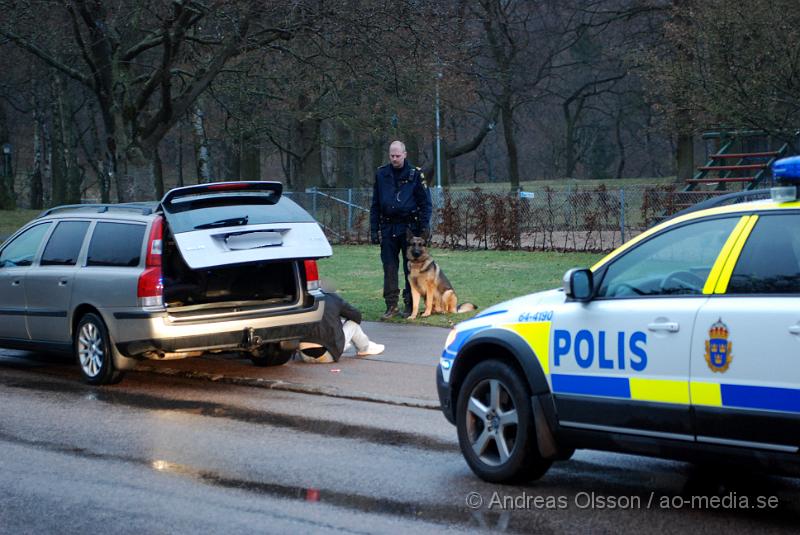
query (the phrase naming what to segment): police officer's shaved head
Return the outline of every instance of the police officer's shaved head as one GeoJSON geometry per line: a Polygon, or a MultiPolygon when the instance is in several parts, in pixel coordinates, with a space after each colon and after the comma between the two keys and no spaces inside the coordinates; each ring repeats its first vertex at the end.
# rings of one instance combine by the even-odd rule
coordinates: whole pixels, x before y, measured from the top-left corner
{"type": "Polygon", "coordinates": [[[390,143],[389,154],[391,165],[395,168],[399,169],[403,167],[405,163],[405,160],[407,155],[406,148],[403,142],[397,140],[390,143]]]}

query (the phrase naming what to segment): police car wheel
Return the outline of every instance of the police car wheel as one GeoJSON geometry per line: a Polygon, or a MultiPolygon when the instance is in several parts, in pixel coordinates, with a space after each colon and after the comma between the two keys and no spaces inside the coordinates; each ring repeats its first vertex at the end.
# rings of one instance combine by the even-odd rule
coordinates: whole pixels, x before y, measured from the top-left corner
{"type": "Polygon", "coordinates": [[[521,482],[540,478],[551,465],[551,461],[542,458],[538,451],[528,388],[512,367],[498,359],[479,363],[466,377],[459,391],[456,419],[460,447],[466,461],[475,474],[485,481],[497,483],[521,482]]]}

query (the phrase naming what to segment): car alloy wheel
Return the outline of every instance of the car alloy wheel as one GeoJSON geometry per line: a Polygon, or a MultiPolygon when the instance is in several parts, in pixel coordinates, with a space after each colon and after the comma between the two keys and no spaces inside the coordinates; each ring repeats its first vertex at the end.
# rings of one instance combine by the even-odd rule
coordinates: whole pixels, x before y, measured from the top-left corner
{"type": "Polygon", "coordinates": [[[81,319],[76,329],[74,339],[74,349],[83,377],[88,383],[97,385],[104,384],[112,384],[120,381],[124,373],[115,367],[113,350],[107,329],[102,319],[96,313],[87,313],[81,319]]]}
{"type": "Polygon", "coordinates": [[[508,461],[516,444],[519,424],[518,415],[514,401],[509,392],[507,386],[497,379],[487,379],[479,383],[473,388],[469,398],[467,420],[467,433],[472,448],[476,456],[483,462],[491,466],[498,466],[508,461]]]}
{"type": "Polygon", "coordinates": [[[524,375],[515,367],[504,361],[491,359],[478,363],[468,374],[460,386],[456,412],[456,421],[460,448],[465,459],[474,473],[484,480],[495,483],[505,483],[525,481],[541,477],[551,465],[551,461],[543,458],[538,449],[529,390],[526,384],[524,375]]]}

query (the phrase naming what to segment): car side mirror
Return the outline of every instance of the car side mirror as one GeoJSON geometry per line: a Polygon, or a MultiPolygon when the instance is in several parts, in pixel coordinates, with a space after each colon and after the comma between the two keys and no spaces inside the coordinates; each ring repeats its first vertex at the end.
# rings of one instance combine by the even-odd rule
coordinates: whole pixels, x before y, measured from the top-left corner
{"type": "Polygon", "coordinates": [[[563,278],[563,286],[565,294],[569,299],[581,302],[586,302],[590,301],[594,293],[593,280],[593,275],[590,269],[582,268],[572,268],[566,272],[563,278]]]}

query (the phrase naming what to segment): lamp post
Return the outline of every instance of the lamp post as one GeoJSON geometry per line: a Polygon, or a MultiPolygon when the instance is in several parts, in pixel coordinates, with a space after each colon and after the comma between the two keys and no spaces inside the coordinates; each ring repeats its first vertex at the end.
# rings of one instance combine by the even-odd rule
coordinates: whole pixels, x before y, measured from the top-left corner
{"type": "Polygon", "coordinates": [[[2,145],[3,159],[3,175],[5,178],[9,178],[11,174],[11,160],[12,146],[10,142],[7,142],[2,145]]]}

